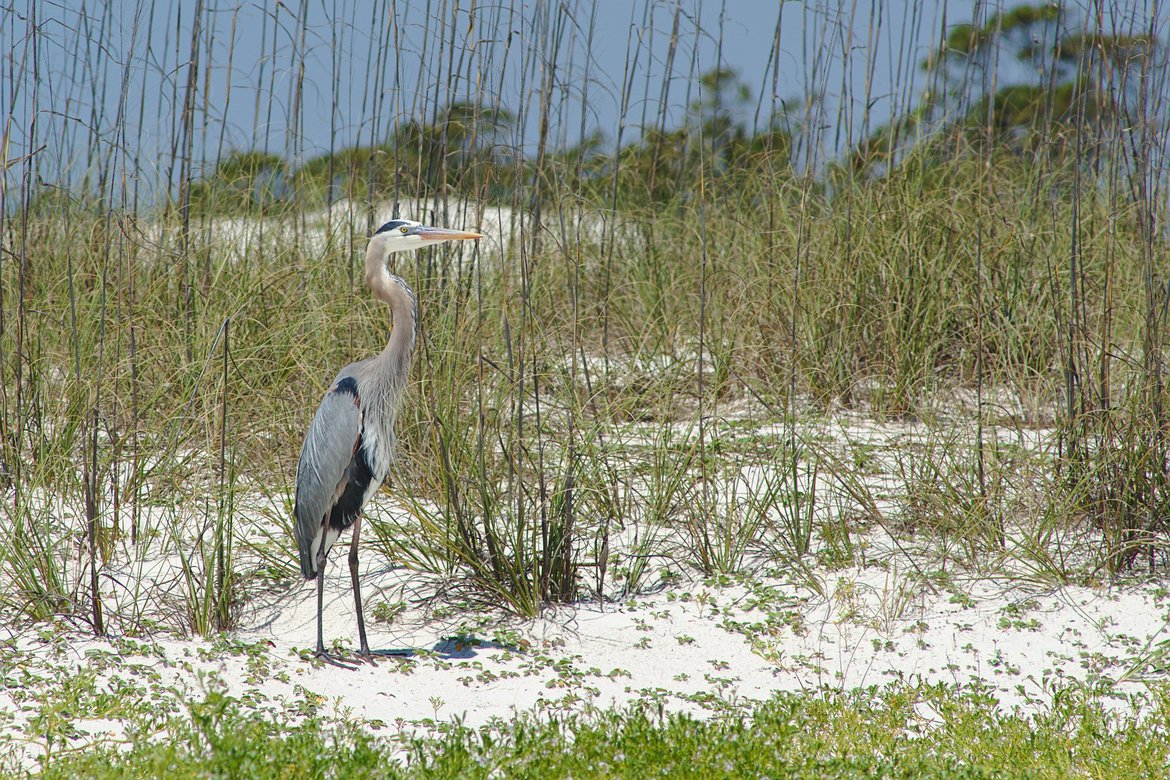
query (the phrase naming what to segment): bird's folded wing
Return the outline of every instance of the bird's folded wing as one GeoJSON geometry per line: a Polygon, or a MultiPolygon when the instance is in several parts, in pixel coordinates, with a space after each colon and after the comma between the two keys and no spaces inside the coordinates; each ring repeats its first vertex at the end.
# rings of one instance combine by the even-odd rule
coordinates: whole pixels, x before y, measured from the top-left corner
{"type": "Polygon", "coordinates": [[[295,529],[303,573],[307,578],[313,575],[316,563],[312,559],[312,544],[322,529],[322,520],[336,499],[339,487],[353,458],[362,431],[362,414],[355,384],[352,379],[343,379],[327,391],[307,432],[298,463],[296,476],[295,529]]]}

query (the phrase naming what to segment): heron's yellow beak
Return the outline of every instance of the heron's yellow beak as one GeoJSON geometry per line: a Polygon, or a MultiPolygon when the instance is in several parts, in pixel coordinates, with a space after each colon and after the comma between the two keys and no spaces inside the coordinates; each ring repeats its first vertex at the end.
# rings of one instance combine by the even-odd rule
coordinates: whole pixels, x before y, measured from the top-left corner
{"type": "Polygon", "coordinates": [[[421,226],[414,229],[412,233],[422,239],[428,241],[473,240],[483,238],[482,234],[472,232],[453,230],[427,226],[421,226]]]}

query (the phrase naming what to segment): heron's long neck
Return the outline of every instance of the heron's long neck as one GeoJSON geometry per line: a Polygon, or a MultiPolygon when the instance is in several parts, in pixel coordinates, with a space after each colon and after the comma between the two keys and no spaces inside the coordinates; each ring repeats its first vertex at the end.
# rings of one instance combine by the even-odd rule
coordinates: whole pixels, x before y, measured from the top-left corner
{"type": "Polygon", "coordinates": [[[417,323],[417,303],[413,292],[403,279],[389,274],[385,265],[386,253],[372,241],[365,259],[365,274],[367,282],[376,296],[390,306],[393,324],[386,348],[368,364],[367,382],[375,397],[367,400],[379,406],[388,423],[392,424],[400,397],[405,387],[412,361],[417,323]]]}

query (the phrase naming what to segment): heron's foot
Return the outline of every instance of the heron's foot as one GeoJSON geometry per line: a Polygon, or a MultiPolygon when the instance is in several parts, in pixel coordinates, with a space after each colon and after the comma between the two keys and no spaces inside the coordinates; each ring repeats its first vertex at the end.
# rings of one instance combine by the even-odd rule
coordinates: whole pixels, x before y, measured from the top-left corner
{"type": "Polygon", "coordinates": [[[358,667],[335,657],[322,648],[318,648],[312,656],[326,664],[334,666],[338,668],[349,670],[356,670],[358,667]]]}

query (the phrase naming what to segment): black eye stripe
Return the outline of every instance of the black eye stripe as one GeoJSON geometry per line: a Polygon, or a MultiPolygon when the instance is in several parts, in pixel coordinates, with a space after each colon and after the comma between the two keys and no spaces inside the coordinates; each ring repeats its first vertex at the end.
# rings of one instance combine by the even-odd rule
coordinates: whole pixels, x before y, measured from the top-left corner
{"type": "Polygon", "coordinates": [[[380,227],[375,234],[376,235],[386,232],[395,230],[411,224],[402,220],[391,220],[380,227]]]}

